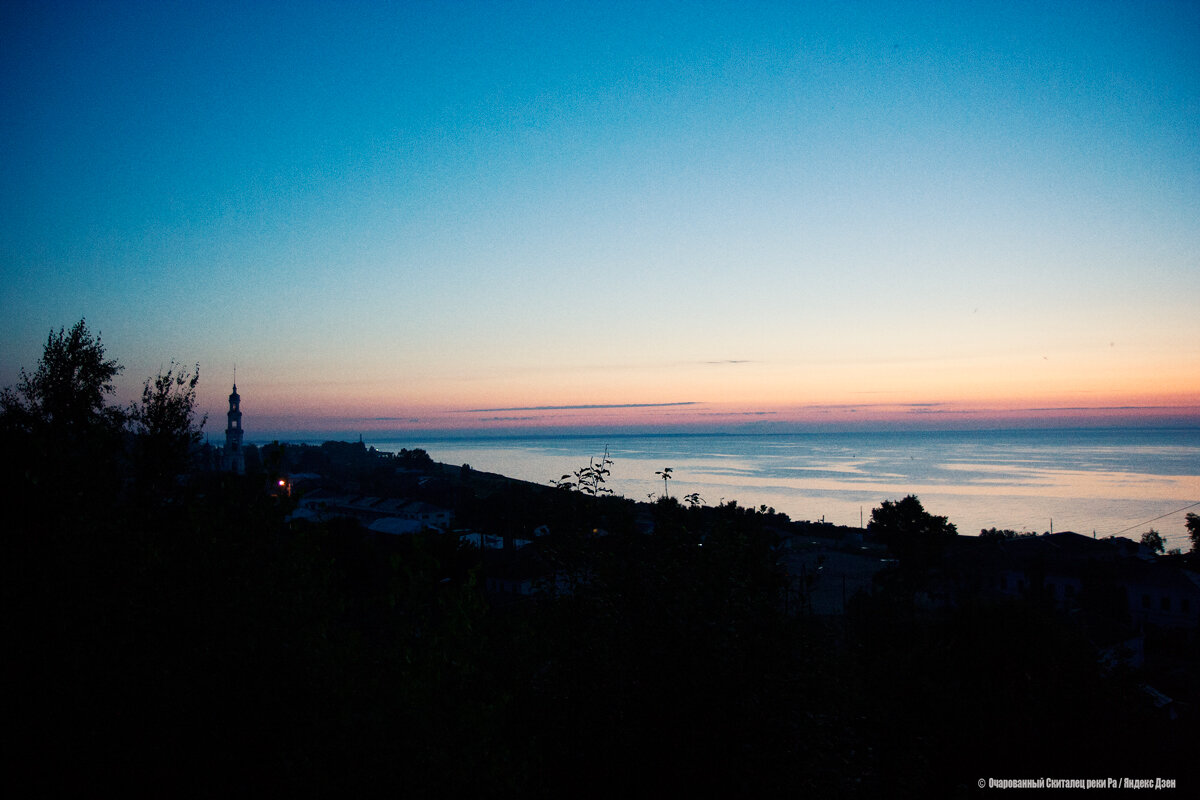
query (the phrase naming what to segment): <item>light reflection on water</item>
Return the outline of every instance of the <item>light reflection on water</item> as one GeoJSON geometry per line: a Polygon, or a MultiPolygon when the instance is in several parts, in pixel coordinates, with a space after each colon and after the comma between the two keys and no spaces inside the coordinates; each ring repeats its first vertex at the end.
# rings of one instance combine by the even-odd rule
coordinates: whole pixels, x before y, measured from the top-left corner
{"type": "MultiPolygon", "coordinates": [[[[668,490],[675,497],[697,491],[710,504],[732,499],[749,506],[769,505],[797,519],[821,519],[854,526],[882,501],[917,493],[928,511],[948,516],[964,534],[990,527],[1043,531],[1051,528],[1109,535],[1200,500],[1200,430],[1093,430],[801,434],[762,436],[714,436],[706,435],[437,439],[381,434],[367,442],[381,450],[422,447],[436,460],[545,484],[585,465],[608,449],[612,474],[608,485],[619,494],[641,500],[663,491],[663,481],[653,473],[669,465],[674,471],[668,490]]],[[[1187,546],[1182,512],[1153,524],[1173,546],[1187,546]]],[[[1135,538],[1148,524],[1126,534],[1135,538]]]]}

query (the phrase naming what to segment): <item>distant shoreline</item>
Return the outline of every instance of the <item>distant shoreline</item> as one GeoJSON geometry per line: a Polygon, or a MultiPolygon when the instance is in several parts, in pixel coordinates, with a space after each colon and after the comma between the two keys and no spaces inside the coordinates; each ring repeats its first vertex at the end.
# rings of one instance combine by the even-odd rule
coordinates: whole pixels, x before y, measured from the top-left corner
{"type": "MultiPolygon", "coordinates": [[[[656,471],[672,465],[671,495],[696,491],[711,504],[730,497],[748,505],[773,507],[798,520],[823,520],[854,527],[880,502],[915,493],[933,513],[947,516],[965,533],[994,527],[1022,531],[1072,530],[1108,534],[1139,526],[1200,499],[1200,427],[1110,427],[925,431],[865,431],[818,433],[636,433],[620,432],[515,435],[362,433],[363,444],[383,452],[423,449],[438,463],[469,464],[474,468],[541,485],[578,469],[607,449],[615,462],[609,487],[625,497],[642,498],[666,490],[656,471]]],[[[1182,545],[1183,525],[1172,520],[1153,523],[1172,539],[1171,546],[1182,545]]],[[[317,435],[279,440],[318,445],[331,439],[317,435]]],[[[358,441],[360,435],[331,432],[332,439],[358,441]]]]}
{"type": "Polygon", "coordinates": [[[919,428],[876,428],[851,430],[765,431],[655,431],[643,432],[623,430],[529,431],[502,432],[489,430],[457,431],[436,430],[380,429],[317,431],[270,431],[271,436],[250,436],[246,443],[261,445],[275,442],[307,444],[335,441],[354,442],[361,436],[364,443],[370,446],[368,439],[390,439],[405,438],[454,442],[542,440],[571,440],[653,438],[671,439],[694,438],[757,438],[847,436],[921,436],[1080,433],[1183,433],[1200,435],[1200,425],[1125,425],[1035,426],[925,429],[919,428]]]}

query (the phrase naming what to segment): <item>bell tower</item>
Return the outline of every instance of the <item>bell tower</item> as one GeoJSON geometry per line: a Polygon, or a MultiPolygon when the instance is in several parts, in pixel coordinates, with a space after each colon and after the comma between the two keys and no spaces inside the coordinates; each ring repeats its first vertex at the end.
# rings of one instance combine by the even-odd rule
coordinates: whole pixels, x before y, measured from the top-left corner
{"type": "Polygon", "coordinates": [[[225,442],[223,456],[223,462],[225,470],[241,474],[245,474],[245,464],[242,446],[243,433],[242,424],[242,414],[240,410],[240,396],[237,391],[236,383],[234,382],[232,392],[229,396],[229,409],[227,415],[227,427],[225,431],[225,442]]]}

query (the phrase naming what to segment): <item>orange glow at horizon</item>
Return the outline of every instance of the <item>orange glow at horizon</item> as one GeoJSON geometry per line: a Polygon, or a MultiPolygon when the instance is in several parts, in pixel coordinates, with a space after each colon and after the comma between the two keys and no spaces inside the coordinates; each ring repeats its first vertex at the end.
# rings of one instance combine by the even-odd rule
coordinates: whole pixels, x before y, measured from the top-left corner
{"type": "MultiPolygon", "coordinates": [[[[259,428],[277,430],[350,430],[400,428],[419,430],[621,428],[762,430],[830,426],[992,426],[1002,424],[1117,424],[1158,419],[1184,424],[1200,423],[1200,365],[1189,351],[1183,357],[1106,347],[1080,351],[1048,349],[1045,355],[1017,354],[948,358],[914,356],[787,359],[781,346],[775,360],[690,358],[671,361],[650,360],[572,365],[558,356],[539,366],[522,353],[507,361],[392,365],[383,360],[341,361],[320,371],[318,379],[303,379],[314,371],[311,362],[239,369],[244,410],[261,421],[259,428]]],[[[227,387],[204,386],[200,404],[214,420],[223,418],[227,387]]]]}
{"type": "Polygon", "coordinates": [[[359,430],[378,429],[449,430],[611,428],[746,430],[835,426],[935,427],[993,426],[1007,424],[1136,424],[1140,422],[1170,422],[1180,424],[1200,424],[1200,395],[1089,396],[1085,402],[1076,397],[1007,398],[988,403],[921,401],[904,402],[860,397],[857,402],[744,406],[740,404],[693,401],[611,404],[596,403],[523,406],[381,406],[364,402],[324,406],[319,403],[273,404],[263,398],[251,405],[257,428],[275,430],[359,430]]]}

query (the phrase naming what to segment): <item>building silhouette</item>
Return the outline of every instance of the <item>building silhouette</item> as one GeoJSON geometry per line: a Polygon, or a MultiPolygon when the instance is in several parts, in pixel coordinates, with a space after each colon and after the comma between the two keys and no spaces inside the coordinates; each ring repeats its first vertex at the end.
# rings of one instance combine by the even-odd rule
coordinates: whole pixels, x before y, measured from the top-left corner
{"type": "Polygon", "coordinates": [[[232,392],[229,396],[229,409],[227,415],[227,426],[225,432],[225,442],[222,460],[222,470],[245,475],[245,461],[242,443],[243,439],[242,416],[240,409],[240,396],[237,391],[236,383],[234,382],[232,392]]]}

